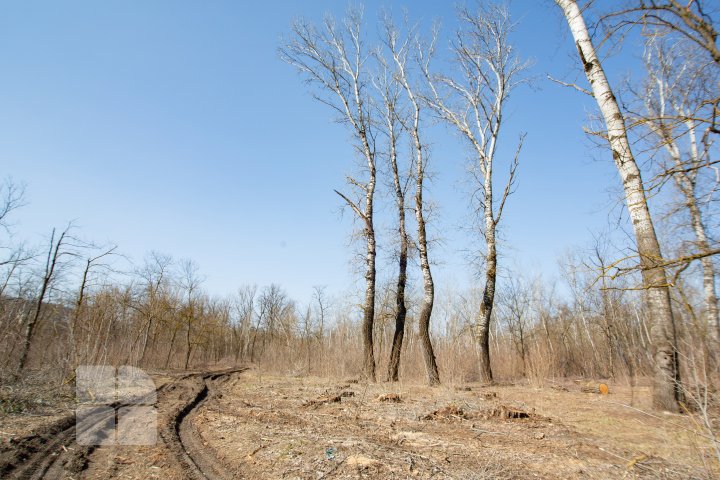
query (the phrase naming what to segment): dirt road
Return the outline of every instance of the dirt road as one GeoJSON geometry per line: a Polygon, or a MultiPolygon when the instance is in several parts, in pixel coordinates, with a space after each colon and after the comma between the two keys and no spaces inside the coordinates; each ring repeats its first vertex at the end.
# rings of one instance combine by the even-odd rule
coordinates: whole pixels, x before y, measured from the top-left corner
{"type": "Polygon", "coordinates": [[[192,419],[200,408],[217,394],[218,386],[243,372],[247,368],[236,368],[220,371],[191,373],[168,378],[157,389],[157,413],[159,439],[154,446],[136,446],[130,445],[86,446],[78,444],[76,436],[91,431],[103,432],[115,421],[115,411],[124,406],[118,403],[112,404],[114,412],[95,415],[92,423],[77,431],[74,415],[69,415],[57,421],[39,434],[13,441],[0,454],[0,478],[42,479],[105,478],[123,477],[138,478],[176,478],[215,479],[232,478],[231,474],[223,470],[212,451],[202,445],[192,423],[192,419]]]}

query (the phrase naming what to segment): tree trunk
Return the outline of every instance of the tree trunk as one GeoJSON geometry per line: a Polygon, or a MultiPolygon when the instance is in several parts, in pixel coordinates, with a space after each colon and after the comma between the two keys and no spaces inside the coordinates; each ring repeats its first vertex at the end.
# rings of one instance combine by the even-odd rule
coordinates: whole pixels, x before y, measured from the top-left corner
{"type": "Polygon", "coordinates": [[[164,367],[166,369],[168,369],[171,358],[172,353],[176,336],[178,329],[174,328],[172,333],[171,340],[169,346],[168,353],[165,360],[164,367]]]}
{"type": "Polygon", "coordinates": [[[364,312],[362,331],[363,337],[364,359],[364,374],[367,379],[372,382],[376,381],[375,370],[373,335],[374,321],[376,280],[376,270],[375,266],[376,250],[375,237],[372,222],[372,217],[368,216],[366,222],[367,251],[366,262],[366,286],[364,312]]]}
{"type": "Polygon", "coordinates": [[[418,248],[420,256],[420,264],[423,276],[423,286],[424,294],[419,316],[419,332],[428,382],[431,386],[440,384],[440,378],[429,331],[430,324],[434,301],[434,284],[429,262],[424,213],[423,191],[424,169],[424,162],[422,152],[422,146],[416,136],[415,142],[416,154],[416,187],[415,202],[416,218],[418,226],[418,248]]]}
{"type": "Polygon", "coordinates": [[[399,268],[396,287],[396,299],[395,328],[388,367],[387,380],[394,382],[399,381],[399,368],[403,342],[407,310],[405,302],[405,294],[407,278],[408,243],[405,215],[405,200],[399,173],[394,139],[391,139],[391,164],[393,171],[396,199],[396,204],[398,211],[398,232],[400,240],[399,263],[399,268]]]}
{"type": "MultiPolygon", "coordinates": [[[[150,313],[148,319],[147,330],[146,328],[141,355],[139,361],[139,365],[144,365],[144,364],[148,349],[150,333],[152,328],[153,320],[153,315],[154,314],[150,313]]],[[[153,304],[151,302],[150,306],[151,310],[153,308],[153,304]]]]}
{"type": "Polygon", "coordinates": [[[496,284],[497,266],[497,255],[494,237],[495,237],[494,228],[486,231],[488,250],[486,261],[485,283],[476,338],[480,350],[479,367],[479,373],[481,381],[487,383],[493,382],[493,375],[490,362],[490,329],[496,284]]]}
{"type": "MultiPolygon", "coordinates": [[[[361,138],[366,159],[368,164],[369,180],[366,189],[366,198],[364,214],[366,240],[367,244],[366,267],[366,287],[363,324],[364,352],[364,375],[369,381],[376,382],[373,336],[375,305],[376,281],[376,241],[374,229],[374,194],[376,182],[376,169],[374,152],[370,147],[366,131],[361,128],[359,134],[361,138]]],[[[359,115],[362,116],[360,95],[356,84],[355,91],[359,115]]]]}
{"type": "Polygon", "coordinates": [[[654,368],[653,385],[653,401],[654,407],[677,412],[683,397],[680,382],[677,336],[671,304],[669,289],[659,244],[649,210],[640,172],[629,145],[624,119],[595,51],[584,20],[575,0],[556,0],[557,5],[562,8],[573,36],[585,72],[607,127],[607,135],[615,162],[622,180],[629,214],[635,234],[648,311],[652,319],[650,335],[652,340],[654,368]]]}
{"type": "Polygon", "coordinates": [[[189,365],[191,353],[191,321],[188,320],[187,328],[186,345],[186,353],[184,365],[184,370],[188,370],[189,369],[189,365]]]}
{"type": "MultiPolygon", "coordinates": [[[[485,281],[478,326],[477,339],[480,350],[479,374],[481,381],[488,383],[494,381],[490,361],[490,350],[489,339],[492,314],[496,286],[497,268],[496,229],[497,223],[494,217],[492,179],[492,164],[495,142],[492,143],[492,149],[483,169],[484,177],[484,204],[485,208],[484,217],[485,224],[484,233],[487,247],[485,281]]],[[[498,132],[494,132],[493,138],[497,138],[498,132]]]]}

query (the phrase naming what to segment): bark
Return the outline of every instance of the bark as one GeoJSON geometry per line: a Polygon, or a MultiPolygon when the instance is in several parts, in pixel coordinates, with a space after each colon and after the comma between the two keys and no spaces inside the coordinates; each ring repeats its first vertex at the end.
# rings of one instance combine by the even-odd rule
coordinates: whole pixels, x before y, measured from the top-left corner
{"type": "Polygon", "coordinates": [[[434,286],[428,252],[426,225],[424,215],[423,187],[424,179],[424,167],[423,149],[419,139],[418,129],[419,109],[415,102],[415,126],[412,134],[416,153],[416,177],[415,208],[418,233],[418,247],[420,259],[420,264],[423,277],[423,288],[424,294],[419,316],[419,331],[423,352],[423,356],[426,369],[427,378],[429,385],[436,385],[440,383],[440,378],[429,331],[434,302],[434,286]]]}
{"type": "Polygon", "coordinates": [[[375,382],[376,378],[375,371],[374,349],[373,338],[376,280],[376,270],[375,266],[376,252],[376,245],[374,232],[371,217],[366,228],[367,244],[366,271],[366,286],[363,325],[362,327],[363,337],[364,375],[370,381],[375,382]]]}
{"type": "Polygon", "coordinates": [[[607,136],[616,166],[622,180],[626,202],[636,238],[647,308],[652,320],[650,332],[652,341],[654,369],[653,382],[653,402],[655,407],[676,412],[683,398],[680,381],[676,326],[671,306],[670,294],[660,248],[648,206],[641,174],[630,147],[623,116],[595,51],[584,20],[575,0],[556,0],[557,4],[563,11],[576,44],[580,59],[607,128],[607,136]]]}
{"type": "MultiPolygon", "coordinates": [[[[368,166],[369,176],[369,181],[366,188],[365,208],[363,214],[367,252],[366,257],[366,286],[363,324],[362,328],[363,334],[364,375],[369,381],[376,382],[373,335],[375,311],[376,277],[376,241],[373,221],[374,217],[374,196],[376,180],[375,152],[371,149],[365,128],[360,128],[359,132],[368,166]]],[[[362,103],[360,99],[358,87],[356,82],[355,91],[359,114],[362,110],[362,103]]]]}
{"type": "MultiPolygon", "coordinates": [[[[693,168],[692,172],[686,172],[681,157],[680,152],[674,137],[668,134],[667,130],[660,129],[661,137],[675,165],[676,172],[672,174],[678,188],[685,198],[685,203],[690,215],[691,225],[699,252],[704,253],[711,251],[707,230],[701,209],[698,204],[695,179],[701,163],[698,153],[697,144],[695,136],[695,126],[692,121],[688,121],[690,139],[693,152],[691,162],[693,168]]],[[[717,350],[717,344],[720,339],[720,313],[718,307],[718,299],[716,293],[716,273],[712,257],[708,255],[700,259],[703,273],[704,313],[706,325],[715,343],[713,350],[717,350]]]]}
{"type": "Polygon", "coordinates": [[[426,228],[423,213],[422,186],[422,163],[420,150],[418,148],[418,176],[416,190],[416,214],[418,226],[418,247],[420,255],[420,261],[423,278],[423,286],[424,294],[419,316],[419,332],[428,382],[431,386],[440,384],[440,378],[429,331],[431,318],[434,302],[434,285],[428,255],[426,232],[426,228]]]}
{"type": "Polygon", "coordinates": [[[486,265],[485,282],[480,312],[480,318],[477,325],[476,340],[480,349],[479,368],[480,381],[490,383],[494,380],[490,360],[490,330],[496,285],[497,259],[497,255],[494,240],[494,231],[492,244],[488,241],[488,253],[486,259],[486,265]]]}
{"type": "MultiPolygon", "coordinates": [[[[395,328],[388,367],[387,380],[395,382],[399,380],[399,368],[402,349],[407,311],[405,299],[405,294],[407,278],[408,246],[408,238],[406,230],[405,207],[405,194],[400,179],[400,175],[397,160],[396,140],[392,123],[389,127],[390,133],[390,158],[395,190],[399,240],[400,238],[398,274],[396,288],[395,328]]],[[[393,122],[393,118],[389,118],[389,123],[393,122]]]]}
{"type": "Polygon", "coordinates": [[[494,382],[490,361],[490,351],[489,338],[496,285],[497,269],[496,227],[499,220],[494,217],[493,202],[492,163],[494,155],[495,140],[498,136],[501,119],[501,110],[498,106],[498,119],[493,134],[489,153],[485,158],[482,170],[484,174],[484,233],[487,247],[485,281],[479,319],[477,325],[477,341],[480,349],[479,366],[479,373],[481,381],[488,383],[494,382]]]}

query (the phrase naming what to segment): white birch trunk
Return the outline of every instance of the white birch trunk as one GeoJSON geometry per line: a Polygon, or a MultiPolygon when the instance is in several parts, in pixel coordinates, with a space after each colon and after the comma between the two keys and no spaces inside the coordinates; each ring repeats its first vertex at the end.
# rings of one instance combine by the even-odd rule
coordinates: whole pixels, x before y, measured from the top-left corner
{"type": "Polygon", "coordinates": [[[655,407],[676,412],[682,397],[679,373],[676,331],[665,270],[661,265],[662,256],[647,202],[640,172],[629,145],[624,119],[594,48],[580,9],[575,0],[556,0],[557,5],[562,8],[575,42],[581,62],[606,125],[608,138],[615,163],[623,183],[625,198],[636,239],[644,287],[647,291],[646,300],[648,311],[652,319],[651,333],[654,367],[653,390],[653,402],[655,407]]]}

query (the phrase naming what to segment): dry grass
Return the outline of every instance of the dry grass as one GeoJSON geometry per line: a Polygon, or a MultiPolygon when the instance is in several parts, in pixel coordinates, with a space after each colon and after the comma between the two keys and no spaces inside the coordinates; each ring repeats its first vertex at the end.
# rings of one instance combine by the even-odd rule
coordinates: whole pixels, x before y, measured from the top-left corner
{"type": "MultiPolygon", "coordinates": [[[[622,405],[632,399],[628,388],[612,386],[610,396],[583,394],[575,384],[567,384],[568,391],[522,385],[490,386],[471,384],[433,388],[411,384],[370,384],[332,381],[318,378],[292,378],[254,374],[228,385],[223,396],[205,409],[197,420],[205,441],[231,469],[246,477],[281,478],[578,478],[589,476],[596,478],[712,478],[720,469],[710,463],[711,454],[694,433],[686,416],[652,417],[622,405]],[[382,401],[389,393],[398,396],[401,401],[382,401]]],[[[648,407],[649,395],[647,387],[640,387],[633,396],[642,400],[636,407],[648,407]]]]}

